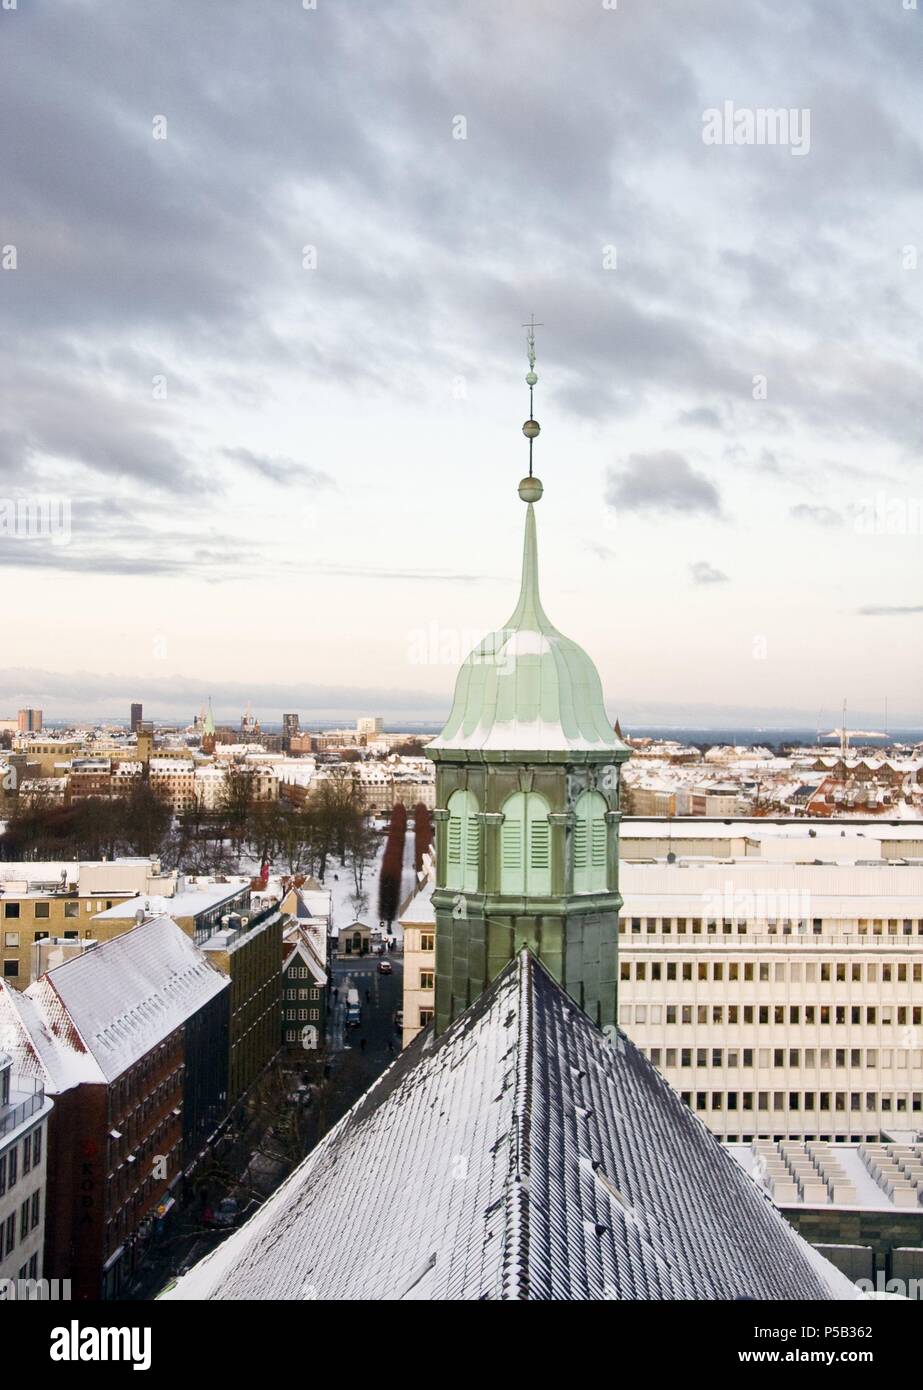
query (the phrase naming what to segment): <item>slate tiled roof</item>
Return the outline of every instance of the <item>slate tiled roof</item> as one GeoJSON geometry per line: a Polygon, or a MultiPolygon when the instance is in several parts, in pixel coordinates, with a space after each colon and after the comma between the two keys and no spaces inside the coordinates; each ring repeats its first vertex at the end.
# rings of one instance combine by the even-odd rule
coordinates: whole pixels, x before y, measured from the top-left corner
{"type": "Polygon", "coordinates": [[[852,1285],[798,1236],[741,1168],[623,1034],[611,1045],[538,962],[525,951],[443,1035],[421,1034],[249,1222],[168,1291],[166,1298],[371,1300],[590,1299],[824,1299],[857,1296],[852,1285]]]}

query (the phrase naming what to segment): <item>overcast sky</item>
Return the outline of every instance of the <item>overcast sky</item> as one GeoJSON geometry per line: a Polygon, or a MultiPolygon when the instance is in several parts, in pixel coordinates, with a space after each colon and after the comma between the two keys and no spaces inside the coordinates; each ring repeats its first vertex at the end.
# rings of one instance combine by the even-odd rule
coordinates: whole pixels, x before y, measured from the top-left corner
{"type": "Polygon", "coordinates": [[[713,710],[804,711],[830,726],[841,707],[920,724],[923,483],[920,466],[923,155],[919,117],[923,14],[897,0],[762,2],[755,0],[522,0],[459,4],[206,0],[24,0],[0,13],[0,496],[66,500],[71,529],[27,540],[0,511],[0,715],[27,701],[52,712],[123,713],[134,695],[154,713],[191,715],[209,693],[228,716],[250,697],[259,712],[439,717],[447,710],[457,664],[486,630],[503,624],[515,605],[524,509],[515,488],[527,465],[524,319],[538,319],[535,464],[546,490],[537,512],[544,604],[552,620],[597,661],[611,713],[641,719],[713,710]],[[795,111],[787,144],[706,144],[707,111],[795,111]]]}

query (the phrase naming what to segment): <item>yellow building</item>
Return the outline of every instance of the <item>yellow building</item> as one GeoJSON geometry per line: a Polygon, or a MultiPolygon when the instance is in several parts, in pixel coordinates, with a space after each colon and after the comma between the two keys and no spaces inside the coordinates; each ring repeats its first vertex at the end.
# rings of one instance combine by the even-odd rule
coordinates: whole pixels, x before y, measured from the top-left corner
{"type": "Polygon", "coordinates": [[[0,865],[0,921],[3,979],[14,988],[25,989],[32,979],[32,952],[35,942],[51,938],[107,940],[134,926],[137,894],[152,890],[172,892],[176,875],[162,875],[158,859],[128,858],[109,862],[90,863],[58,862],[9,863],[0,865]],[[122,922],[98,925],[98,915],[125,902],[131,903],[122,922]]]}
{"type": "Polygon", "coordinates": [[[400,920],[403,936],[404,955],[402,1043],[404,1047],[433,1019],[435,1003],[435,945],[436,923],[432,900],[434,880],[430,879],[413,898],[400,920]]]}

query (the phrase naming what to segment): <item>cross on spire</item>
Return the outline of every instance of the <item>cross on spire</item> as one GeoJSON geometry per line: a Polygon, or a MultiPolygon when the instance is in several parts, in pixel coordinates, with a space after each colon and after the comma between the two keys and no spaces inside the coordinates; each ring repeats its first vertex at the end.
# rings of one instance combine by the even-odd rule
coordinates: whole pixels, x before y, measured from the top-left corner
{"type": "Polygon", "coordinates": [[[534,328],[544,326],[542,323],[535,324],[534,313],[530,316],[530,322],[522,325],[528,330],[527,336],[528,352],[530,368],[534,371],[535,363],[535,341],[534,328]]]}
{"type": "Polygon", "coordinates": [[[528,330],[527,336],[529,371],[525,379],[529,388],[530,398],[530,411],[528,420],[523,424],[523,432],[529,440],[529,479],[533,477],[532,456],[532,447],[534,438],[540,433],[540,427],[534,418],[533,407],[533,391],[538,379],[535,370],[535,328],[544,325],[540,323],[536,324],[533,312],[528,323],[521,325],[528,330]]]}

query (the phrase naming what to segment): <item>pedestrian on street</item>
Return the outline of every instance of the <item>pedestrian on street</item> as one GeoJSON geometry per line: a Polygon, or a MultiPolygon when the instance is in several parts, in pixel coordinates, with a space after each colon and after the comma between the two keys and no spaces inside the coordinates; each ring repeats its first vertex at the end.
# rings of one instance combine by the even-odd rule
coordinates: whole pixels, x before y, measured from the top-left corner
{"type": "Polygon", "coordinates": [[[389,1054],[393,1055],[393,1043],[389,1038],[388,1044],[388,1048],[389,1054]]]}
{"type": "Polygon", "coordinates": [[[338,1000],[338,987],[334,987],[333,992],[333,996],[335,1001],[338,1000]]]}
{"type": "Polygon", "coordinates": [[[371,996],[371,991],[368,989],[366,989],[366,999],[367,1003],[370,1002],[371,996]]]}
{"type": "Polygon", "coordinates": [[[366,1049],[366,1039],[363,1037],[360,1041],[360,1048],[363,1053],[366,1049]]]}

